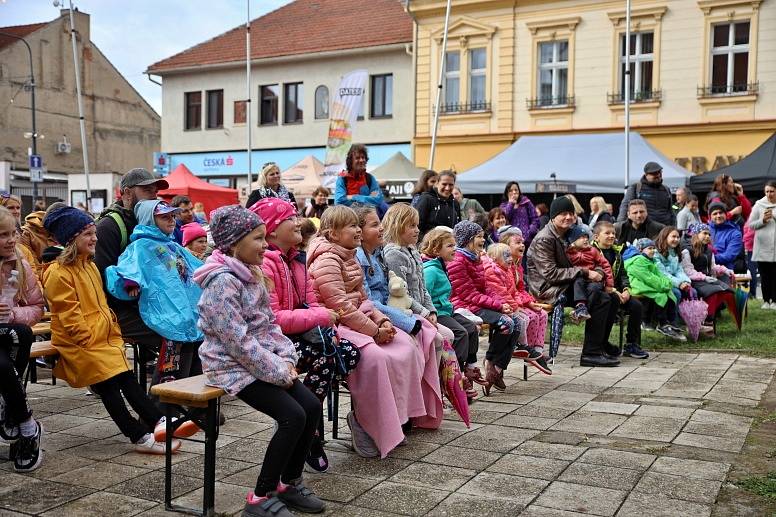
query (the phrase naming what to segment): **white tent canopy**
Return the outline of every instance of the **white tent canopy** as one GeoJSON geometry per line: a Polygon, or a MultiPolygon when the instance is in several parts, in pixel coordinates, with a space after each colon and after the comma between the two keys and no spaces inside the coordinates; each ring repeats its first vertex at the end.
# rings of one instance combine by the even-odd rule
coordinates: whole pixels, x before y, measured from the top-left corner
{"type": "MultiPolygon", "coordinates": [[[[546,184],[556,181],[560,184],[577,186],[575,192],[584,193],[622,193],[624,189],[624,133],[602,133],[547,136],[523,136],[509,147],[485,163],[458,175],[456,182],[466,194],[489,194],[502,193],[507,181],[518,181],[524,193],[534,193],[537,189],[537,183],[546,184]]],[[[638,181],[642,177],[644,164],[650,161],[658,162],[663,168],[663,182],[673,190],[685,184],[690,173],[657,151],[639,133],[631,132],[630,137],[630,183],[638,181]]]]}

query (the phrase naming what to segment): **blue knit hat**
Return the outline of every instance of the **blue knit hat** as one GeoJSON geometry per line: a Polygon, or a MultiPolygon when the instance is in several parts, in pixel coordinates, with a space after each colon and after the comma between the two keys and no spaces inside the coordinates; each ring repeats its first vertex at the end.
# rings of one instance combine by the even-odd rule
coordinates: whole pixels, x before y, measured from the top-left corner
{"type": "Polygon", "coordinates": [[[45,216],[43,225],[55,238],[60,245],[66,246],[79,234],[87,227],[94,224],[94,220],[90,215],[83,211],[70,206],[66,206],[54,210],[45,216]]]}
{"type": "Polygon", "coordinates": [[[577,224],[571,227],[568,232],[566,237],[570,245],[578,239],[583,236],[590,238],[590,236],[586,228],[582,225],[577,224]]]}
{"type": "Polygon", "coordinates": [[[483,229],[477,224],[471,221],[465,220],[467,221],[462,221],[456,224],[453,230],[453,234],[457,247],[464,248],[471,242],[478,233],[483,232],[483,229]]]}
{"type": "Polygon", "coordinates": [[[257,227],[264,224],[264,221],[255,213],[239,205],[229,205],[217,209],[211,212],[210,216],[211,220],[210,226],[210,230],[215,246],[224,253],[227,253],[232,246],[257,227]]]}
{"type": "Polygon", "coordinates": [[[636,240],[632,245],[640,252],[649,247],[654,247],[656,246],[655,242],[651,239],[647,238],[641,238],[636,240]]]}

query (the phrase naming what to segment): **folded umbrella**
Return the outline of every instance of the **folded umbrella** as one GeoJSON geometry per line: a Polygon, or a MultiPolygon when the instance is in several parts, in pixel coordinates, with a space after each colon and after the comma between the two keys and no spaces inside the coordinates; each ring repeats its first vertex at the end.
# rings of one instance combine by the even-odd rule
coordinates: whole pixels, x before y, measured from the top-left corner
{"type": "Polygon", "coordinates": [[[686,324],[688,333],[693,341],[697,342],[701,327],[708,314],[708,305],[705,301],[692,298],[681,301],[678,306],[678,311],[680,316],[686,324]]]}
{"type": "Polygon", "coordinates": [[[444,340],[442,345],[439,376],[441,385],[444,393],[468,429],[470,426],[469,404],[462,382],[462,376],[457,358],[454,350],[448,341],[444,340]]]}

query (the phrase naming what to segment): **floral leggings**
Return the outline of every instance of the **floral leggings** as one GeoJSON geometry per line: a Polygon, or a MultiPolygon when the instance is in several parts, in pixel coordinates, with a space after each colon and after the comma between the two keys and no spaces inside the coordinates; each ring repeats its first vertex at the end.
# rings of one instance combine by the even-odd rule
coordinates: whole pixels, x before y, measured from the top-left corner
{"type": "Polygon", "coordinates": [[[294,339],[296,349],[299,355],[299,359],[297,363],[297,369],[301,372],[307,372],[303,384],[316,395],[319,400],[323,401],[331,390],[332,381],[336,378],[343,378],[355,368],[360,358],[360,353],[354,345],[346,340],[340,338],[334,344],[337,353],[324,353],[324,348],[321,343],[315,343],[302,339],[294,339]]]}
{"type": "Polygon", "coordinates": [[[522,307],[512,315],[520,321],[521,327],[518,343],[539,349],[543,349],[546,330],[548,321],[548,317],[547,313],[540,309],[534,309],[526,307],[522,307]]]}

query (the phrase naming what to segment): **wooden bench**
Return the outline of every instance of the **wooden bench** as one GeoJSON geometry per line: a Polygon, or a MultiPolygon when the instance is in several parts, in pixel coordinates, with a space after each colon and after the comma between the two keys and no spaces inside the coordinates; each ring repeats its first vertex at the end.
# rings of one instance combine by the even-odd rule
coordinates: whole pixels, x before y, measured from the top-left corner
{"type": "Polygon", "coordinates": [[[38,336],[49,335],[51,334],[51,322],[40,322],[31,327],[34,336],[38,336]]]}
{"type": "MultiPolygon", "coordinates": [[[[57,357],[58,353],[56,349],[52,344],[51,341],[39,341],[33,343],[31,347],[27,371],[25,374],[24,382],[25,388],[29,380],[33,383],[37,383],[36,359],[44,357],[57,357]]],[[[56,385],[56,378],[52,373],[52,385],[56,385]]]]}
{"type": "Polygon", "coordinates": [[[209,517],[214,515],[216,442],[218,437],[218,418],[220,407],[220,397],[225,394],[224,390],[207,385],[206,375],[200,375],[151,386],[151,393],[159,398],[160,402],[165,403],[166,429],[165,475],[165,510],[209,517]],[[205,445],[204,464],[204,472],[203,505],[201,511],[172,504],[172,441],[175,429],[187,420],[193,420],[205,433],[205,440],[188,439],[205,445]],[[199,416],[188,411],[188,407],[199,408],[207,408],[204,423],[199,416]],[[173,422],[173,405],[182,408],[184,416],[173,422]]]}

